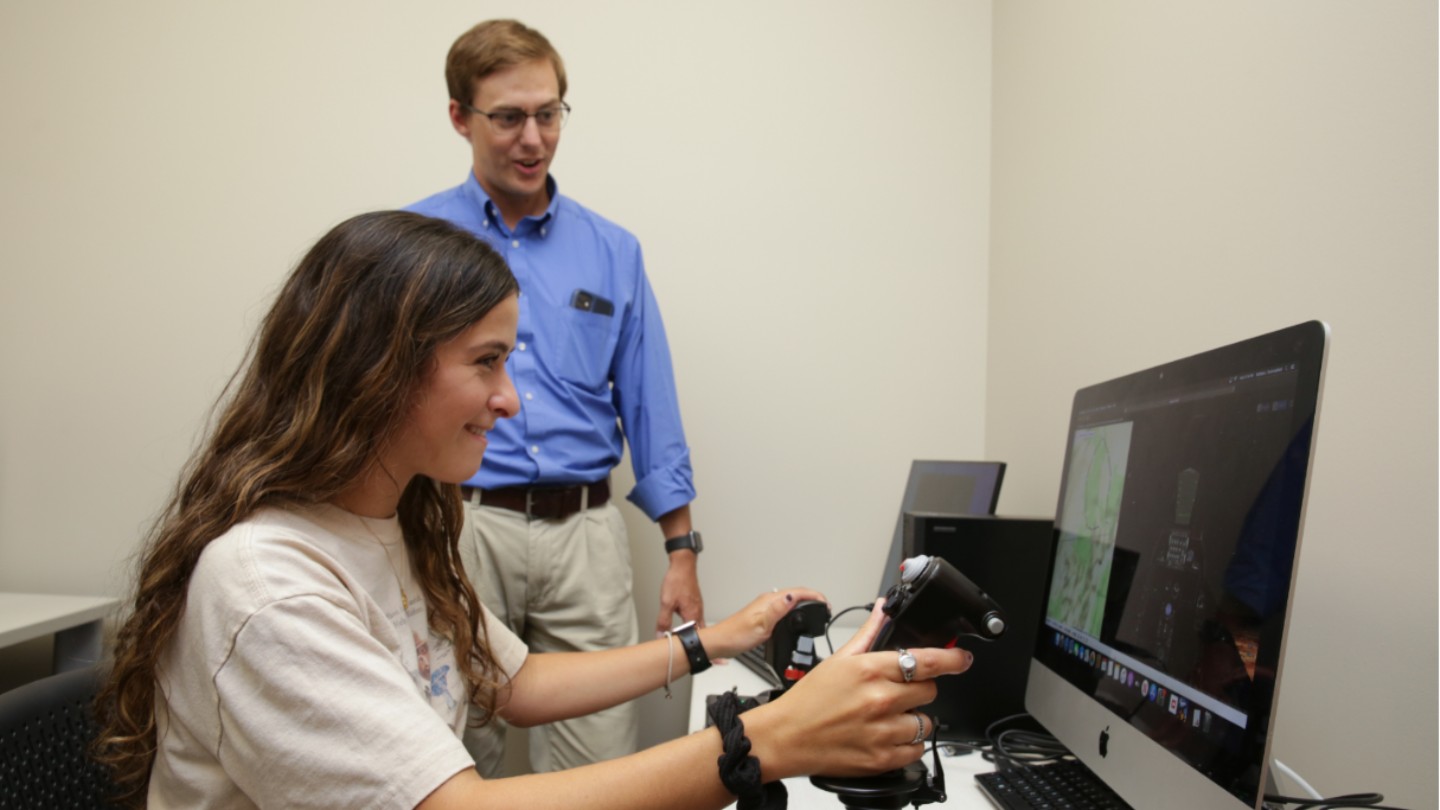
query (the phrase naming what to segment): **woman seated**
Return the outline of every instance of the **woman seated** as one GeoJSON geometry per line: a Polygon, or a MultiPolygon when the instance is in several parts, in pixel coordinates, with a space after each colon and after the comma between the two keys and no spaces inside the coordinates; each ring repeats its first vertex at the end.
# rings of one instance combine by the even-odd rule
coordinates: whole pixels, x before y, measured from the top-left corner
{"type": "MultiPolygon", "coordinates": [[[[603,652],[532,654],[477,601],[456,550],[463,513],[457,487],[481,466],[488,430],[520,409],[505,363],[516,342],[519,290],[503,260],[487,244],[448,224],[411,213],[384,212],[358,216],[337,226],[310,250],[281,289],[209,434],[190,463],[143,551],[132,611],[119,633],[113,670],[101,698],[100,754],[133,803],[158,808],[328,807],[463,808],[700,808],[724,806],[761,783],[803,774],[864,775],[898,768],[919,758],[932,721],[909,711],[934,699],[936,676],[966,670],[971,658],[964,650],[915,649],[918,675],[907,682],[892,653],[865,653],[878,628],[878,607],[858,636],[779,699],[747,712],[724,738],[714,727],[633,755],[568,771],[482,780],[460,739],[471,707],[523,727],[578,716],[633,699],[688,671],[688,658],[673,637],[603,652]]],[[[733,616],[698,631],[700,642],[712,657],[730,657],[762,643],[793,604],[822,595],[793,588],[759,597],[733,616]]]]}

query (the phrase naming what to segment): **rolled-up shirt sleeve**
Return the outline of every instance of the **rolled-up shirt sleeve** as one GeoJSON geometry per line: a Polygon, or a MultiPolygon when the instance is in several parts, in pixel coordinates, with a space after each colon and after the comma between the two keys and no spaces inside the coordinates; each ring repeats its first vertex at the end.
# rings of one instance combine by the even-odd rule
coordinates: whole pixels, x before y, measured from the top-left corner
{"type": "Polygon", "coordinates": [[[636,486],[627,498],[653,520],[692,501],[695,497],[690,452],[685,439],[668,341],[658,304],[643,269],[643,259],[637,244],[633,260],[636,264],[635,287],[631,305],[626,312],[612,369],[616,407],[629,445],[636,486]]]}

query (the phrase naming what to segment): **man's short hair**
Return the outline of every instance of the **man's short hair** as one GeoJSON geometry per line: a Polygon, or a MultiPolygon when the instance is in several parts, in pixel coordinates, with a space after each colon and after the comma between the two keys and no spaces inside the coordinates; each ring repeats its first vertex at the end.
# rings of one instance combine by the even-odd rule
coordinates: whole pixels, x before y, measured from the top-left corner
{"type": "Polygon", "coordinates": [[[560,98],[564,99],[567,88],[566,74],[561,56],[541,33],[514,20],[490,20],[478,24],[462,35],[453,44],[446,59],[446,77],[450,98],[463,104],[473,103],[475,90],[481,80],[496,72],[537,59],[548,59],[555,70],[560,98]]]}

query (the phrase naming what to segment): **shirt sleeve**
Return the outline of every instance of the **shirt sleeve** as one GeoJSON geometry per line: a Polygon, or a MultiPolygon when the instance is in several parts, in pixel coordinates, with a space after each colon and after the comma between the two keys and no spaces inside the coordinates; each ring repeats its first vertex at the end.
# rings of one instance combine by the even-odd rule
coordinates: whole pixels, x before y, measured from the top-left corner
{"type": "Polygon", "coordinates": [[[356,615],[321,597],[305,595],[272,602],[251,616],[236,635],[231,652],[215,676],[220,732],[217,757],[234,782],[260,807],[412,808],[455,774],[474,764],[452,729],[430,707],[410,677],[356,615]]]}
{"type": "Polygon", "coordinates": [[[668,343],[659,307],[644,271],[642,255],[637,243],[634,250],[636,288],[632,305],[626,309],[613,367],[614,395],[626,439],[629,444],[636,484],[628,498],[653,520],[692,501],[695,495],[689,449],[685,439],[668,343]]]}
{"type": "Polygon", "coordinates": [[[528,656],[529,651],[527,645],[506,625],[491,613],[489,609],[481,604],[482,617],[491,654],[507,677],[513,678],[523,665],[528,656]]]}

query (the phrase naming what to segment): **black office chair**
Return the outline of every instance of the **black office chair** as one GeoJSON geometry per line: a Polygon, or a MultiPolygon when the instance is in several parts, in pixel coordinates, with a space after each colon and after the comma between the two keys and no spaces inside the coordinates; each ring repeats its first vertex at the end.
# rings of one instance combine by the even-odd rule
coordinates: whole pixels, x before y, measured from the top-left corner
{"type": "Polygon", "coordinates": [[[87,749],[96,731],[91,706],[100,684],[101,670],[94,666],[56,674],[0,694],[0,810],[27,810],[31,808],[110,808],[107,798],[114,789],[105,769],[89,757],[87,749]]]}

